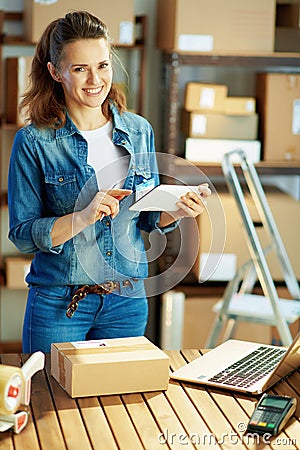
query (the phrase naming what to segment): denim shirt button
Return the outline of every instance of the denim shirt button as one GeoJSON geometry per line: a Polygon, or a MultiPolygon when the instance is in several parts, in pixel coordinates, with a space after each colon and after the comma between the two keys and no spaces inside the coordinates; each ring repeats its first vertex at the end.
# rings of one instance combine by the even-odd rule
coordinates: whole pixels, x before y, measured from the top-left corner
{"type": "Polygon", "coordinates": [[[108,221],[106,221],[105,224],[106,226],[110,226],[110,222],[108,221]]]}
{"type": "Polygon", "coordinates": [[[64,176],[63,178],[62,176],[58,178],[59,183],[60,182],[63,182],[64,180],[64,176]]]}
{"type": "Polygon", "coordinates": [[[112,252],[111,251],[107,251],[106,254],[107,256],[111,256],[112,252]]]}

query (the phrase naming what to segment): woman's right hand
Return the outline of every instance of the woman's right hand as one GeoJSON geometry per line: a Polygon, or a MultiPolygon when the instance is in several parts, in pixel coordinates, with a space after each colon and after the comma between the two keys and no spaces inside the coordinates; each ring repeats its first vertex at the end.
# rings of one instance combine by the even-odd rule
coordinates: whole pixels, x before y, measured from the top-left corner
{"type": "Polygon", "coordinates": [[[110,215],[113,219],[119,212],[119,202],[125,197],[131,194],[132,190],[118,189],[111,189],[109,190],[103,190],[98,192],[87,207],[80,211],[60,217],[55,221],[51,232],[52,248],[61,245],[79,233],[88,226],[105,217],[110,215]]]}
{"type": "Polygon", "coordinates": [[[112,219],[119,213],[119,202],[124,198],[132,193],[132,190],[122,189],[112,189],[108,190],[102,190],[98,192],[87,207],[80,212],[81,218],[87,225],[90,225],[101,219],[105,216],[111,216],[112,219]]]}

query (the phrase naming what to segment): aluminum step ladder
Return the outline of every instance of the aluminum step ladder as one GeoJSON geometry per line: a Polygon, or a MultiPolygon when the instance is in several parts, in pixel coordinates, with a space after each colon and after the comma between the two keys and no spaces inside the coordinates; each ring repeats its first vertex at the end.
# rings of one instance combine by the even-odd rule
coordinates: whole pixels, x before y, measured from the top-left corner
{"type": "Polygon", "coordinates": [[[222,341],[233,337],[235,329],[239,321],[250,321],[273,326],[277,328],[282,345],[287,346],[293,341],[288,325],[300,317],[300,288],[267,200],[260,180],[254,165],[246,156],[243,150],[238,149],[225,154],[222,163],[222,168],[229,191],[234,197],[241,217],[250,254],[250,259],[238,269],[236,275],[227,285],[223,297],[213,308],[217,315],[205,347],[211,348],[217,345],[221,332],[225,329],[222,341]],[[280,265],[285,283],[292,299],[279,299],[266,259],[266,253],[274,251],[280,265]],[[267,248],[263,249],[255,227],[255,222],[251,217],[250,212],[245,200],[244,193],[238,175],[240,169],[246,185],[252,197],[260,219],[270,243],[267,248]],[[252,294],[254,286],[257,280],[259,281],[264,295],[256,295],[252,294]]]}

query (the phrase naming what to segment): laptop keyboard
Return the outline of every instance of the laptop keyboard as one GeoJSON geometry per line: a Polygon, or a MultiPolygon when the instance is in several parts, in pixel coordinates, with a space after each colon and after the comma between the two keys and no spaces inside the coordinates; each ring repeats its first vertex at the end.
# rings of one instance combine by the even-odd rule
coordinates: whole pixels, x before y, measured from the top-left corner
{"type": "Polygon", "coordinates": [[[286,351],[286,349],[261,346],[250,354],[223,370],[209,379],[209,381],[237,387],[241,387],[248,388],[272,371],[282,358],[283,355],[286,351]]]}

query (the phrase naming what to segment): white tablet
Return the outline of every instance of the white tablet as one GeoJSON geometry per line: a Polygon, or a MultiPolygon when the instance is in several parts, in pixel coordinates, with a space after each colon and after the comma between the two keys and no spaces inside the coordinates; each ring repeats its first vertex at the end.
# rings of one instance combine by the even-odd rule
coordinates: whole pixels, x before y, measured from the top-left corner
{"type": "Polygon", "coordinates": [[[132,204],[129,208],[129,210],[138,211],[173,211],[178,210],[178,206],[176,204],[180,199],[180,197],[190,191],[193,191],[200,195],[199,191],[198,186],[174,185],[162,184],[155,187],[149,191],[132,204]]]}

